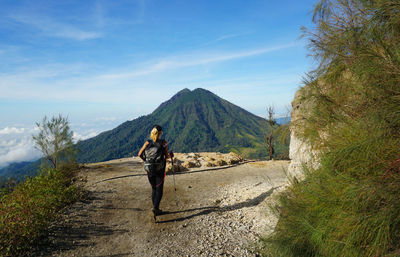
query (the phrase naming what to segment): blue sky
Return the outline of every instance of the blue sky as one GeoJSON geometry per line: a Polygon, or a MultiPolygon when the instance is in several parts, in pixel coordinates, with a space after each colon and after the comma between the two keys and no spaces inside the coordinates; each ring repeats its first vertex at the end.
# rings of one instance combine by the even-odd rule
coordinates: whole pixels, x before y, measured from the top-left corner
{"type": "Polygon", "coordinates": [[[87,138],[121,123],[152,112],[160,103],[167,100],[178,91],[184,88],[194,89],[199,87],[207,89],[257,115],[264,116],[268,105],[274,105],[279,116],[284,114],[301,82],[302,76],[313,67],[313,61],[307,57],[306,42],[299,39],[301,26],[310,27],[314,0],[248,1],[155,1],[149,0],[77,1],[28,1],[0,0],[0,147],[0,166],[7,161],[34,158],[32,147],[18,158],[14,158],[10,147],[20,144],[23,137],[26,143],[17,149],[27,149],[35,122],[40,121],[44,115],[51,116],[59,113],[68,116],[77,138],[87,138]]]}

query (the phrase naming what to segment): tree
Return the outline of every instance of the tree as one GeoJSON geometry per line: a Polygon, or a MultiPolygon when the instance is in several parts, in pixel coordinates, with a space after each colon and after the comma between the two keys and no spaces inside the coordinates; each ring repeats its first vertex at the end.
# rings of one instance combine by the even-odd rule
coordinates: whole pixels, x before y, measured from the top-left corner
{"type": "Polygon", "coordinates": [[[271,161],[275,152],[274,145],[274,132],[276,124],[276,121],[274,117],[275,111],[274,112],[274,107],[270,106],[269,106],[267,110],[267,127],[263,130],[264,134],[264,141],[267,147],[268,154],[269,158],[271,161]]]}
{"type": "Polygon", "coordinates": [[[36,123],[39,130],[39,134],[35,136],[34,134],[32,137],[35,143],[35,147],[41,151],[46,159],[55,169],[59,168],[60,162],[72,162],[73,158],[75,154],[74,146],[72,141],[73,133],[70,129],[68,119],[59,114],[58,117],[53,116],[49,121],[45,115],[41,123],[36,123]]]}

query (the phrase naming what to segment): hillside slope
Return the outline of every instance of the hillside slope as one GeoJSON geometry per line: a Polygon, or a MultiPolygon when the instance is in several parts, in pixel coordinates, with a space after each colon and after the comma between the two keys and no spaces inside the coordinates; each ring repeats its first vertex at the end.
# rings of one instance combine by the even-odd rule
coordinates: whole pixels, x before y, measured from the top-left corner
{"type": "Polygon", "coordinates": [[[24,180],[26,176],[36,176],[37,174],[37,170],[40,168],[41,162],[40,158],[39,160],[31,162],[25,162],[13,163],[5,167],[0,169],[0,187],[8,178],[12,178],[18,181],[20,181],[24,180]]]}
{"type": "Polygon", "coordinates": [[[309,73],[307,84],[297,93],[293,103],[291,152],[292,160],[288,173],[300,178],[278,197],[279,221],[274,234],[265,240],[265,256],[293,257],[298,256],[310,257],[319,256],[323,257],[344,256],[355,257],[378,256],[400,256],[400,89],[400,5],[399,1],[329,1],[321,0],[316,5],[313,18],[315,29],[307,33],[311,53],[319,62],[318,68],[309,73]]]}

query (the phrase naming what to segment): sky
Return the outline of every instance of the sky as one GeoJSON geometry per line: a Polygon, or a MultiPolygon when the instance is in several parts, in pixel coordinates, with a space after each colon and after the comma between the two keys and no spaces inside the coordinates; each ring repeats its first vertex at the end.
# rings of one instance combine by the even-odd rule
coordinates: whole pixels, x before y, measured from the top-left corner
{"type": "Polygon", "coordinates": [[[182,89],[204,88],[233,103],[257,115],[265,117],[267,106],[274,106],[278,117],[287,115],[293,96],[302,84],[302,77],[316,65],[308,55],[306,39],[300,39],[302,25],[311,29],[312,10],[317,0],[246,1],[230,0],[179,1],[143,0],[97,0],[31,1],[0,0],[0,168],[12,162],[33,160],[41,156],[34,147],[31,136],[36,133],[35,123],[41,121],[45,115],[49,117],[60,114],[68,117],[76,140],[89,138],[105,130],[111,129],[125,121],[149,114],[160,104],[182,89]]]}

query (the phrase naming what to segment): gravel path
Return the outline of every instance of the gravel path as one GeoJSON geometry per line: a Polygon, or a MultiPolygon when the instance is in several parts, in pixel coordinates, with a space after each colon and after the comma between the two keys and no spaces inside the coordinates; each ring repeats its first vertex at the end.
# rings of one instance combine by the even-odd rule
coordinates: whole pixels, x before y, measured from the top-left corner
{"type": "Polygon", "coordinates": [[[286,182],[284,171],[288,165],[288,161],[252,162],[224,169],[203,171],[192,170],[175,176],[177,188],[177,202],[175,197],[172,176],[167,176],[164,189],[164,195],[160,207],[167,213],[158,217],[156,224],[150,215],[151,204],[150,199],[151,189],[142,168],[142,162],[136,158],[129,158],[89,165],[79,174],[80,180],[86,181],[84,186],[88,193],[86,200],[75,204],[63,213],[60,222],[54,224],[51,230],[49,243],[39,255],[48,256],[207,256],[257,256],[254,250],[258,235],[271,232],[277,220],[271,215],[268,206],[274,196],[286,182]]]}

